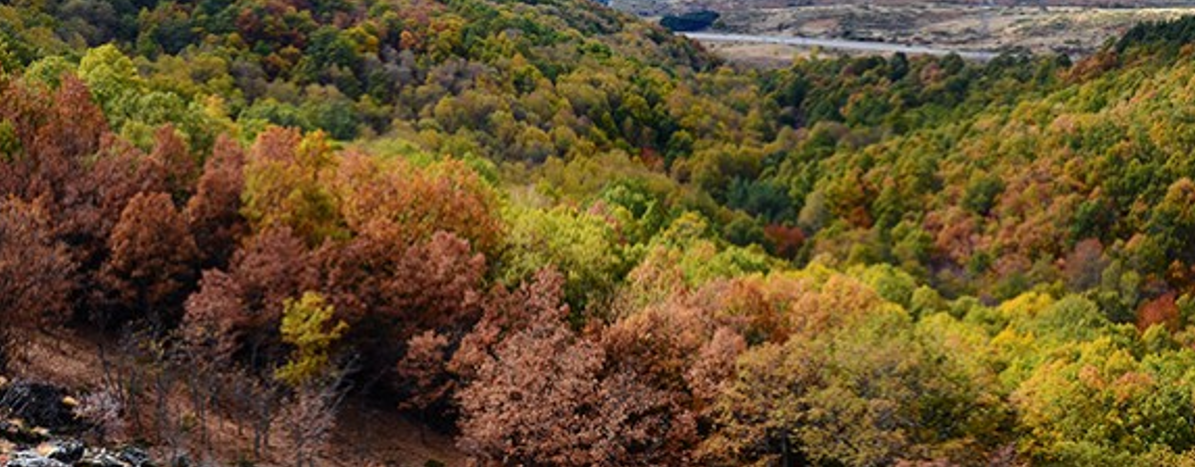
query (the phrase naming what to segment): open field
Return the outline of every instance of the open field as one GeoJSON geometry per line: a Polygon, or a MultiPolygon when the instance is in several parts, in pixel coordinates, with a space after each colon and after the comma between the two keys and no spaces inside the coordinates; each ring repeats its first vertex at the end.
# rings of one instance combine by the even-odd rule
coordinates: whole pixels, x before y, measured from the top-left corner
{"type": "MultiPolygon", "coordinates": [[[[723,15],[710,31],[722,33],[844,39],[887,42],[963,51],[1001,51],[1023,49],[1039,54],[1056,53],[1080,56],[1090,53],[1138,22],[1164,20],[1195,13],[1195,2],[1134,2],[1090,1],[1000,2],[969,1],[964,2],[896,0],[872,2],[850,1],[799,1],[766,0],[734,2],[722,0],[696,0],[681,2],[627,0],[615,6],[642,14],[655,15],[709,8],[723,15]]],[[[785,45],[753,45],[749,47],[723,43],[710,46],[717,50],[734,52],[733,57],[753,61],[779,56],[789,57],[801,48],[785,45]]]]}

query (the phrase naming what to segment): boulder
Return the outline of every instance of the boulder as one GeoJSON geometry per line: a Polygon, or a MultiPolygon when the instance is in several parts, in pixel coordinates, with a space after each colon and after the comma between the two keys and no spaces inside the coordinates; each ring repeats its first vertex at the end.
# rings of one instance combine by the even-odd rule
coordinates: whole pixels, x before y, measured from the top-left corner
{"type": "Polygon", "coordinates": [[[84,444],[76,440],[59,440],[43,444],[39,449],[47,458],[53,459],[64,463],[71,464],[79,461],[83,456],[85,449],[84,444]]]}
{"type": "Polygon", "coordinates": [[[35,444],[48,439],[48,431],[36,429],[28,429],[26,424],[21,419],[12,419],[6,420],[0,419],[0,439],[2,439],[20,444],[35,444]]]}
{"type": "Polygon", "coordinates": [[[51,385],[23,382],[15,382],[0,388],[0,413],[6,413],[6,417],[22,419],[28,426],[44,427],[52,431],[57,432],[74,424],[75,420],[72,408],[63,401],[67,395],[63,389],[51,385]]]}
{"type": "Polygon", "coordinates": [[[135,447],[127,447],[117,451],[110,451],[106,449],[96,449],[88,448],[79,461],[73,464],[78,467],[155,467],[147,452],[135,447]]]}
{"type": "Polygon", "coordinates": [[[27,450],[13,453],[3,466],[6,467],[69,467],[69,465],[59,461],[43,456],[37,452],[27,450]]]}
{"type": "Polygon", "coordinates": [[[123,462],[114,454],[104,449],[91,449],[89,448],[78,462],[74,463],[76,467],[129,467],[123,462]]]}
{"type": "Polygon", "coordinates": [[[133,447],[126,447],[119,452],[118,457],[121,460],[131,467],[153,467],[149,454],[145,451],[139,448],[133,447]]]}

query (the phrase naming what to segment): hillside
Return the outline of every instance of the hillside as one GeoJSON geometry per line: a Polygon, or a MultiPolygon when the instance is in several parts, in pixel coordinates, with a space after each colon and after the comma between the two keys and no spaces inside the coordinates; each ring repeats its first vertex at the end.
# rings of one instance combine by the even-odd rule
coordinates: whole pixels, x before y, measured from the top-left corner
{"type": "Polygon", "coordinates": [[[0,4],[0,409],[0,464],[22,467],[80,439],[89,457],[143,452],[166,465],[904,465],[1195,465],[1195,307],[1195,166],[1191,115],[1195,19],[1142,24],[1088,56],[1008,54],[982,64],[952,56],[801,59],[775,71],[738,67],[652,25],[584,0],[208,0],[197,2],[71,0],[0,4]],[[30,411],[35,398],[53,417],[30,411]]]}

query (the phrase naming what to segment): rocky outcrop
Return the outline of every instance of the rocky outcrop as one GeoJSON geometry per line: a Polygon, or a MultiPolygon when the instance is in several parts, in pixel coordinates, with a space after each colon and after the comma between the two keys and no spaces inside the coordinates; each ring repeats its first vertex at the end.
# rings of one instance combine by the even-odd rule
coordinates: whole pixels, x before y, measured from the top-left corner
{"type": "Polygon", "coordinates": [[[75,437],[86,428],[86,423],[76,418],[74,412],[77,402],[66,390],[51,385],[23,382],[11,382],[0,376],[0,467],[151,467],[155,465],[146,451],[132,446],[116,449],[88,445],[75,437]]]}
{"type": "Polygon", "coordinates": [[[112,451],[102,448],[85,448],[80,442],[71,440],[48,443],[35,448],[21,450],[11,453],[2,466],[7,467],[150,467],[154,466],[146,452],[137,448],[129,447],[116,451],[112,451]]]}

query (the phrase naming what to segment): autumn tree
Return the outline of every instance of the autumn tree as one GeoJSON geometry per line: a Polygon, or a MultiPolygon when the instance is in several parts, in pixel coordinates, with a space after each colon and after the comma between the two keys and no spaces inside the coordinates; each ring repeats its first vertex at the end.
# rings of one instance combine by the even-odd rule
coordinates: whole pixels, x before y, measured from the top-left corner
{"type": "Polygon", "coordinates": [[[498,248],[502,232],[501,220],[496,214],[498,207],[495,194],[475,172],[458,160],[451,159],[420,168],[401,158],[384,159],[348,151],[339,163],[334,182],[329,183],[342,203],[341,212],[348,227],[354,233],[398,245],[412,245],[428,240],[440,230],[467,241],[473,250],[492,256],[498,248]]]}
{"type": "Polygon", "coordinates": [[[186,143],[175,130],[172,125],[167,124],[162,126],[155,131],[153,149],[147,156],[162,167],[163,176],[166,192],[170,194],[178,206],[183,206],[194,191],[196,179],[199,175],[198,165],[195,157],[191,155],[186,143]]]}
{"type": "Polygon", "coordinates": [[[225,267],[239,241],[247,232],[248,226],[240,215],[241,197],[244,187],[244,155],[240,145],[226,136],[221,136],[217,141],[198,181],[195,194],[188,202],[185,212],[205,267],[225,267]]]}
{"type": "Polygon", "coordinates": [[[7,199],[0,204],[0,318],[5,323],[0,330],[0,368],[5,362],[7,343],[17,334],[18,329],[26,326],[65,322],[70,318],[71,298],[75,286],[74,277],[75,266],[64,245],[55,239],[49,224],[49,216],[39,204],[7,199]]]}
{"type": "Polygon", "coordinates": [[[396,366],[397,379],[408,395],[400,404],[400,408],[415,411],[422,416],[430,409],[449,400],[450,393],[455,387],[455,382],[447,367],[449,360],[448,337],[429,330],[409,338],[403,357],[396,366]]]}
{"type": "Polygon", "coordinates": [[[313,254],[313,265],[319,272],[319,287],[339,311],[338,316],[350,324],[349,339],[361,355],[361,364],[372,371],[388,371],[394,368],[396,356],[401,357],[402,346],[411,338],[428,330],[434,330],[460,338],[478,317],[483,296],[482,280],[485,272],[484,256],[472,252],[468,243],[451,234],[439,232],[426,241],[406,247],[372,237],[361,236],[340,244],[327,244],[313,254]]]}
{"type": "MultiPolygon", "coordinates": [[[[282,344],[277,331],[283,316],[285,301],[311,289],[318,280],[310,262],[310,255],[302,239],[294,235],[288,227],[266,229],[247,238],[231,259],[226,278],[215,272],[211,280],[204,280],[197,294],[220,305],[213,318],[232,327],[241,339],[236,345],[249,350],[249,367],[259,370],[283,358],[282,344]]],[[[212,314],[195,308],[194,313],[212,314]]]]}
{"type": "Polygon", "coordinates": [[[297,130],[272,127],[259,135],[246,159],[242,213],[257,232],[269,227],[289,227],[310,246],[316,246],[328,238],[340,238],[344,236],[343,221],[336,199],[329,185],[337,163],[323,134],[314,133],[305,137],[297,130]]]}
{"type": "Polygon", "coordinates": [[[284,303],[284,312],[280,329],[283,342],[295,348],[285,364],[276,370],[275,377],[293,389],[292,397],[280,415],[294,445],[294,458],[296,467],[314,466],[331,433],[340,401],[343,397],[343,369],[333,361],[332,351],[344,335],[349,326],[343,321],[334,321],[334,307],[325,304],[323,297],[313,292],[305,292],[300,299],[287,299],[284,303]]]}
{"type": "Polygon", "coordinates": [[[568,306],[563,303],[564,277],[558,272],[550,268],[539,271],[531,280],[523,282],[516,290],[509,291],[502,287],[493,288],[486,298],[482,316],[469,332],[461,340],[458,350],[453,355],[448,367],[456,376],[467,382],[475,379],[480,368],[494,355],[495,348],[511,335],[524,329],[539,320],[563,319],[569,312],[568,306]]]}
{"type": "Polygon", "coordinates": [[[480,366],[476,379],[459,391],[457,397],[462,410],[460,446],[482,464],[624,465],[630,463],[679,463],[685,456],[662,448],[670,430],[683,428],[683,421],[668,420],[660,414],[670,405],[667,397],[642,383],[636,374],[621,372],[603,374],[605,355],[600,346],[573,335],[557,318],[542,316],[524,330],[516,332],[496,347],[494,357],[480,366]]]}
{"type": "Polygon", "coordinates": [[[299,387],[324,377],[330,370],[332,347],[341,339],[349,325],[341,321],[333,322],[334,310],[332,306],[326,305],[323,297],[313,292],[307,292],[299,299],[287,299],[284,303],[284,311],[280,331],[284,343],[295,346],[291,357],[283,367],[279,368],[276,374],[277,378],[295,387],[299,387]]]}
{"type": "Polygon", "coordinates": [[[931,458],[939,454],[962,460],[974,454],[958,447],[978,441],[971,437],[979,427],[988,428],[1001,413],[991,410],[972,381],[947,365],[937,351],[919,341],[901,310],[871,311],[868,316],[810,339],[795,336],[782,345],[768,343],[748,351],[740,358],[735,378],[727,382],[715,408],[716,432],[706,440],[702,450],[711,462],[736,464],[745,462],[816,463],[842,463],[852,465],[883,465],[902,459],[931,458]]]}
{"type": "Polygon", "coordinates": [[[113,230],[109,242],[111,255],[101,269],[101,281],[116,313],[105,321],[109,324],[119,324],[131,319],[146,319],[159,330],[173,325],[181,315],[180,308],[185,297],[193,285],[198,252],[184,219],[175,207],[169,195],[164,193],[142,194],[131,199],[113,230]]]}

